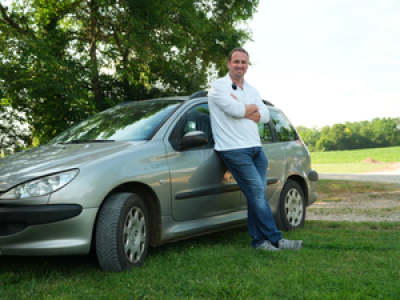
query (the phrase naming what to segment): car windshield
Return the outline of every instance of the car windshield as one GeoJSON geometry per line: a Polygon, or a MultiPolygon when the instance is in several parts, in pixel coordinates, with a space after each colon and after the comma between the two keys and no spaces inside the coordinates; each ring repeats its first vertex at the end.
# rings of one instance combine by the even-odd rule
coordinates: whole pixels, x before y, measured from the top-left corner
{"type": "Polygon", "coordinates": [[[154,132],[158,127],[174,110],[183,101],[179,100],[148,100],[124,104],[111,108],[81,122],[62,133],[50,141],[49,144],[78,143],[82,142],[119,141],[147,140],[154,132]]]}

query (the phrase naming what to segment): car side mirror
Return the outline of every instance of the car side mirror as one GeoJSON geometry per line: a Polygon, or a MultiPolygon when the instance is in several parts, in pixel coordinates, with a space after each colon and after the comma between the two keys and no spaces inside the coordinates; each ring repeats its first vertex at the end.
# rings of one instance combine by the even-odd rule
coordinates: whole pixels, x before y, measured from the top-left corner
{"type": "Polygon", "coordinates": [[[180,150],[184,150],[190,148],[194,148],[206,145],[208,143],[208,139],[207,137],[203,131],[193,131],[185,134],[179,141],[180,150]]]}

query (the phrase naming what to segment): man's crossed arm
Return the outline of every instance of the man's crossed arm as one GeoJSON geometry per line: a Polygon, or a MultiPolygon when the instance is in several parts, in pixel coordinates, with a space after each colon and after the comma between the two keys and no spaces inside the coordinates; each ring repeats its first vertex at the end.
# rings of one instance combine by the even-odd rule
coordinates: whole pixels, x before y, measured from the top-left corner
{"type": "MultiPolygon", "coordinates": [[[[245,106],[245,115],[244,117],[253,121],[257,123],[259,120],[260,122],[261,115],[260,115],[258,106],[255,104],[244,104],[245,106]]],[[[236,100],[238,101],[237,97],[231,93],[230,96],[231,96],[236,100]]]]}

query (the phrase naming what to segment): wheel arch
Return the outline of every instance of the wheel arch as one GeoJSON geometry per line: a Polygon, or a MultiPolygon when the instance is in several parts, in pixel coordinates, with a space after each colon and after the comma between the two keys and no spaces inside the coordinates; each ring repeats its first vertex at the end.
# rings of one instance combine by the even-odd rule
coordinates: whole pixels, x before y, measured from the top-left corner
{"type": "MultiPolygon", "coordinates": [[[[154,246],[160,244],[162,234],[161,217],[161,209],[159,200],[156,194],[151,187],[145,184],[138,182],[128,182],[120,185],[111,190],[106,196],[103,200],[99,208],[96,218],[95,224],[97,224],[97,219],[100,211],[105,200],[112,195],[117,193],[121,193],[125,192],[137,194],[143,201],[146,206],[149,215],[150,237],[149,245],[154,246]]],[[[95,238],[94,231],[96,230],[96,226],[93,226],[93,232],[92,237],[95,238]]]]}
{"type": "Polygon", "coordinates": [[[301,188],[303,192],[305,198],[306,204],[307,207],[309,202],[308,188],[307,184],[303,177],[302,177],[298,175],[292,175],[288,177],[287,180],[291,180],[296,182],[301,188]]]}

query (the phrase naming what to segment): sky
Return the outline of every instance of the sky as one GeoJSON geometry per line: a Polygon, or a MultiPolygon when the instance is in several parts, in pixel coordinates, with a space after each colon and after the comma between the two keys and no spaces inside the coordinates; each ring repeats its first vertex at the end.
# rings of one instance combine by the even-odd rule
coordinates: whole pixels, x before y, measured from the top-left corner
{"type": "Polygon", "coordinates": [[[283,110],[295,126],[302,125],[310,128],[315,126],[319,128],[345,122],[371,121],[375,118],[400,118],[400,0],[260,0],[258,11],[247,24],[252,33],[252,41],[242,46],[249,52],[251,65],[245,77],[247,81],[258,89],[263,99],[267,99],[283,110]]]}

